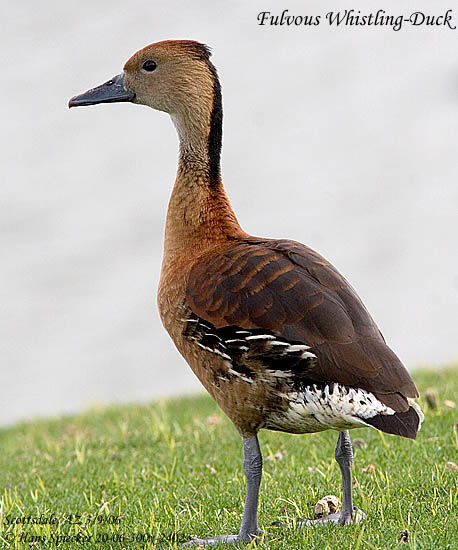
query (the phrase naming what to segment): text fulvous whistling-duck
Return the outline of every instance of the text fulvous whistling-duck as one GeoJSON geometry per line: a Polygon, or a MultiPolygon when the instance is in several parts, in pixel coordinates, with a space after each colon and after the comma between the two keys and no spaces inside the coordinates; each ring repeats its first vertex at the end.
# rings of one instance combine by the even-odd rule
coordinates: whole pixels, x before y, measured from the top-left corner
{"type": "Polygon", "coordinates": [[[342,511],[326,519],[348,525],[355,517],[352,496],[352,449],[348,429],[369,425],[385,432],[414,439],[424,416],[413,399],[419,395],[414,383],[402,363],[386,343],[378,328],[355,291],[331,264],[316,252],[298,242],[254,237],[244,232],[239,224],[223,187],[220,170],[220,156],[222,137],[222,109],[220,85],[208,48],[200,43],[186,40],[157,42],[135,53],[127,62],[122,73],[105,83],[69,100],[69,107],[126,101],[142,104],[170,114],[179,135],[180,147],[178,171],[167,212],[164,253],[158,297],[161,319],[176,346],[206,389],[235,425],[243,438],[244,464],[247,486],[245,505],[239,534],[193,540],[201,544],[249,540],[259,533],[257,518],[258,497],[262,468],[262,458],[256,433],[262,428],[300,434],[332,429],[340,431],[334,455],[341,469],[343,494],[342,511]]]}

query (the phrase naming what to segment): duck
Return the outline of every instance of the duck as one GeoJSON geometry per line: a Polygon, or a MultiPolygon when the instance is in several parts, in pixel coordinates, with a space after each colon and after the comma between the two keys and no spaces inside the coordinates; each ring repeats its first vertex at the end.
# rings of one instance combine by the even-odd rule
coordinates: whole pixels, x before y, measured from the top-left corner
{"type": "Polygon", "coordinates": [[[335,459],[340,467],[342,486],[342,510],[319,520],[344,526],[364,517],[353,504],[352,485],[353,453],[349,429],[367,427],[414,440],[424,418],[416,399],[420,395],[408,371],[386,342],[378,327],[354,289],[329,261],[307,246],[293,240],[256,237],[246,233],[239,224],[223,185],[221,171],[222,125],[223,116],[221,87],[208,45],[192,40],[165,40],[148,45],[131,56],[120,74],[100,85],[70,99],[69,107],[121,102],[140,104],[169,114],[178,133],[179,153],[177,173],[166,215],[163,258],[157,301],[162,322],[178,350],[207,391],[236,427],[243,442],[246,495],[239,533],[196,538],[185,544],[210,545],[220,543],[248,542],[261,534],[258,524],[258,501],[263,462],[257,433],[263,429],[299,434],[315,433],[330,429],[338,432],[335,459]]]}

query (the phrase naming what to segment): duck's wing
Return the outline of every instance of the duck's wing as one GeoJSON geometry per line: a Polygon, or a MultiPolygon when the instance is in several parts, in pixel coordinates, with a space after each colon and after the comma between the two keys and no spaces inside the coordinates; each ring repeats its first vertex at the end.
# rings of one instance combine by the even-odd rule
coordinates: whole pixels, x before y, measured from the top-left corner
{"type": "Polygon", "coordinates": [[[387,345],[377,326],[353,288],[337,270],[319,254],[299,243],[287,240],[264,240],[252,237],[236,241],[223,250],[217,249],[200,258],[192,267],[187,286],[186,304],[197,319],[218,330],[219,334],[245,348],[244,337],[257,345],[256,352],[259,360],[264,353],[266,364],[275,357],[276,369],[281,368],[281,346],[289,346],[291,354],[283,353],[285,368],[291,368],[290,356],[296,354],[294,365],[296,374],[314,382],[328,383],[334,382],[372,392],[381,401],[399,413],[409,409],[407,398],[419,396],[415,384],[399,359],[387,345]],[[266,344],[274,339],[279,343],[275,346],[266,344]],[[298,353],[305,359],[298,362],[298,353]],[[259,347],[264,334],[264,345],[259,347]]]}

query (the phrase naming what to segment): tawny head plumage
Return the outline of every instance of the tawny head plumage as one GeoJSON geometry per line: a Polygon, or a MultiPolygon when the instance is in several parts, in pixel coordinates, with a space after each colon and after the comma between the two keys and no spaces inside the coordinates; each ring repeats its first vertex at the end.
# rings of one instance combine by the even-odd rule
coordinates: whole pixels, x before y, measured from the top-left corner
{"type": "Polygon", "coordinates": [[[190,110],[195,111],[210,113],[213,101],[214,70],[209,61],[210,51],[205,45],[192,41],[164,41],[149,45],[134,54],[126,63],[124,67],[124,83],[126,88],[136,94],[133,102],[147,105],[155,109],[167,112],[173,115],[190,110]]]}

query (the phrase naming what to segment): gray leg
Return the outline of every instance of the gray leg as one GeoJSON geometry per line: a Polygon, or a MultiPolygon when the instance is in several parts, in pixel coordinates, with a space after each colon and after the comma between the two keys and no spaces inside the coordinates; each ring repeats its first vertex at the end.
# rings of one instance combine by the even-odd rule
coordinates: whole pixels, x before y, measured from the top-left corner
{"type": "Polygon", "coordinates": [[[344,525],[359,521],[365,517],[364,513],[358,509],[353,507],[352,490],[352,474],[353,452],[350,438],[348,430],[340,432],[335,449],[335,458],[340,467],[342,480],[342,511],[339,513],[334,513],[316,520],[306,520],[300,519],[298,525],[303,526],[318,524],[328,522],[344,525]]]}
{"type": "Polygon", "coordinates": [[[339,520],[339,523],[343,525],[350,524],[353,520],[354,514],[352,492],[352,475],[353,451],[348,430],[339,433],[338,441],[335,450],[335,458],[339,465],[341,471],[342,483],[342,509],[339,520]]]}
{"type": "Polygon", "coordinates": [[[262,456],[257,437],[258,436],[254,436],[243,440],[244,458],[244,469],[246,480],[246,495],[243,515],[240,530],[238,535],[221,535],[205,539],[194,538],[182,546],[197,545],[203,546],[221,543],[234,543],[242,540],[248,542],[250,541],[252,537],[263,533],[258,529],[257,514],[259,490],[262,473],[262,456]]]}
{"type": "Polygon", "coordinates": [[[257,518],[259,489],[262,475],[262,456],[258,442],[257,435],[251,438],[243,440],[244,456],[244,471],[246,479],[246,496],[244,510],[239,535],[243,540],[250,540],[251,536],[259,534],[257,518]]]}

